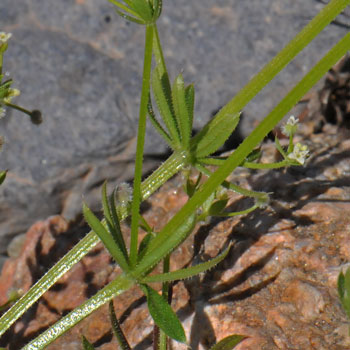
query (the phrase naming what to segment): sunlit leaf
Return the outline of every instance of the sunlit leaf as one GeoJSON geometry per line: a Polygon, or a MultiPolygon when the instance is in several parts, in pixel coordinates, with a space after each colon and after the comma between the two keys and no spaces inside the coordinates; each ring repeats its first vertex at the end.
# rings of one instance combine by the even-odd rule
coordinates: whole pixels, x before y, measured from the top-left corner
{"type": "Polygon", "coordinates": [[[122,252],[115,241],[110,233],[106,229],[104,226],[92,212],[84,202],[83,207],[83,213],[85,218],[87,222],[91,228],[98,236],[101,240],[111,255],[114,259],[125,272],[129,272],[129,266],[122,252]]]}
{"type": "Polygon", "coordinates": [[[133,7],[139,16],[140,17],[145,21],[149,22],[152,20],[153,16],[152,10],[150,6],[149,1],[143,0],[133,0],[133,7]]]}
{"type": "Polygon", "coordinates": [[[146,24],[145,23],[143,20],[139,19],[136,17],[135,17],[128,15],[125,13],[117,9],[116,10],[117,14],[121,16],[123,18],[129,21],[142,25],[146,24]]]}
{"type": "Polygon", "coordinates": [[[166,335],[175,340],[182,343],[186,343],[186,338],[184,330],[181,323],[169,304],[165,301],[163,297],[150,287],[146,285],[140,285],[147,298],[147,302],[149,311],[153,319],[156,324],[166,335]]]}
{"type": "Polygon", "coordinates": [[[235,129],[238,124],[240,117],[240,113],[235,114],[225,113],[227,114],[221,113],[223,114],[218,114],[218,118],[215,118],[205,125],[203,129],[196,135],[191,139],[191,148],[196,158],[204,158],[218,150],[224,143],[232,133],[235,129]]]}
{"type": "Polygon", "coordinates": [[[152,124],[158,132],[164,139],[168,144],[171,148],[172,144],[172,141],[170,137],[158,121],[156,117],[152,106],[151,100],[149,97],[148,108],[148,113],[150,120],[152,124]]]}
{"type": "Polygon", "coordinates": [[[183,148],[188,149],[189,142],[191,135],[192,126],[190,117],[186,101],[186,96],[184,82],[182,75],[180,74],[175,80],[172,89],[172,98],[174,110],[177,122],[180,130],[181,140],[183,148]]]}
{"type": "MultiPolygon", "coordinates": [[[[188,85],[185,90],[186,100],[186,104],[188,109],[189,117],[189,123],[192,129],[193,124],[194,106],[195,96],[195,92],[194,85],[192,84],[188,85]]],[[[192,130],[191,131],[192,133],[192,130]]]]}
{"type": "Polygon", "coordinates": [[[227,255],[230,249],[230,245],[223,253],[212,259],[206,262],[198,264],[194,266],[188,267],[185,269],[181,269],[176,271],[160,274],[148,276],[142,279],[142,283],[164,282],[168,282],[173,281],[180,280],[192,277],[208,270],[212,268],[223,260],[227,255]]]}
{"type": "Polygon", "coordinates": [[[229,350],[233,349],[237,345],[243,340],[248,337],[240,335],[232,335],[227,337],[226,337],[210,348],[210,350],[229,350]]]}
{"type": "Polygon", "coordinates": [[[144,257],[148,250],[150,243],[154,237],[154,234],[150,233],[148,233],[142,240],[139,247],[138,252],[138,261],[142,260],[143,256],[144,257]]]}
{"type": "Polygon", "coordinates": [[[225,208],[227,204],[228,200],[227,198],[225,199],[216,200],[210,207],[208,212],[210,216],[215,216],[221,214],[225,208]]]}
{"type": "Polygon", "coordinates": [[[152,78],[152,86],[155,99],[161,116],[166,126],[168,132],[172,141],[172,147],[175,147],[180,144],[180,136],[178,126],[174,114],[171,97],[171,90],[167,76],[161,75],[160,70],[157,66],[153,71],[152,78]]]}

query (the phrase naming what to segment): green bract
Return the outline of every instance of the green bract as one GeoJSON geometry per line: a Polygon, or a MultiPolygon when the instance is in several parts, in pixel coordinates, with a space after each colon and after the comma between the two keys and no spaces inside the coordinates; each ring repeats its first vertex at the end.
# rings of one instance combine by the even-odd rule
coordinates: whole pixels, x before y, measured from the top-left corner
{"type": "Polygon", "coordinates": [[[161,13],[162,7],[162,0],[125,0],[121,1],[113,0],[107,0],[118,7],[116,11],[119,15],[127,20],[131,21],[136,23],[145,25],[155,23],[161,13]]]}

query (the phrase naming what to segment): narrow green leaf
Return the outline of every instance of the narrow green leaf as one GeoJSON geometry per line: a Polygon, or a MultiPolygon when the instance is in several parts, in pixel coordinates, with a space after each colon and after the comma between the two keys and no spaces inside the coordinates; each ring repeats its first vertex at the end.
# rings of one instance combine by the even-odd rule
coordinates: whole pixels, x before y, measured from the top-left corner
{"type": "Polygon", "coordinates": [[[151,122],[154,127],[163,138],[168,144],[171,148],[172,142],[172,141],[169,135],[168,134],[161,125],[156,118],[151,101],[150,97],[149,99],[148,106],[148,114],[151,122]]]}
{"type": "Polygon", "coordinates": [[[140,285],[147,298],[147,302],[149,311],[155,323],[166,335],[175,340],[182,343],[186,343],[186,338],[184,330],[181,323],[169,304],[165,301],[163,297],[157,293],[157,292],[147,285],[140,285]]]}
{"type": "Polygon", "coordinates": [[[175,80],[173,85],[172,92],[172,98],[174,110],[177,122],[179,126],[182,145],[183,149],[187,149],[188,147],[191,136],[192,124],[189,113],[186,101],[186,96],[184,82],[182,75],[180,74],[175,80]]]}
{"type": "Polygon", "coordinates": [[[261,148],[256,148],[258,149],[254,149],[246,158],[245,161],[248,162],[252,162],[260,158],[262,153],[260,149],[261,148]]]}
{"type": "Polygon", "coordinates": [[[120,225],[120,221],[118,213],[118,209],[116,205],[116,189],[114,189],[109,199],[110,209],[110,213],[111,221],[113,228],[113,233],[112,235],[123,254],[125,258],[126,262],[128,259],[128,253],[127,251],[125,242],[122,233],[120,225]]]}
{"type": "Polygon", "coordinates": [[[7,174],[7,170],[3,171],[1,171],[0,174],[0,186],[4,181],[5,179],[7,174]]]}
{"type": "Polygon", "coordinates": [[[229,251],[231,246],[230,246],[225,249],[223,253],[212,259],[206,262],[198,264],[194,266],[189,267],[175,271],[144,277],[141,282],[143,283],[166,282],[181,280],[192,277],[208,270],[212,268],[222,261],[227,255],[229,251]]]}
{"type": "Polygon", "coordinates": [[[167,76],[160,74],[160,69],[157,65],[152,74],[152,86],[155,99],[161,116],[166,126],[168,132],[172,141],[172,147],[176,147],[180,145],[180,136],[176,119],[174,115],[171,97],[171,91],[167,76]]]}
{"type": "Polygon", "coordinates": [[[84,202],[83,207],[83,213],[85,218],[87,222],[91,228],[98,236],[101,240],[109,252],[116,262],[117,262],[124,272],[129,272],[129,266],[122,252],[116,243],[111,235],[106,229],[105,227],[92,212],[84,202]]]}
{"type": "Polygon", "coordinates": [[[226,207],[228,201],[227,197],[226,199],[221,199],[216,201],[211,205],[209,210],[208,213],[211,217],[212,216],[220,215],[226,207]]]}
{"type": "Polygon", "coordinates": [[[344,286],[343,303],[343,307],[349,319],[350,317],[350,268],[348,268],[345,273],[344,278],[344,286]]]}
{"type": "Polygon", "coordinates": [[[106,219],[107,222],[109,222],[109,224],[112,224],[112,220],[111,216],[110,209],[108,201],[107,192],[107,184],[106,180],[103,184],[102,189],[102,202],[104,215],[106,219]]]}
{"type": "Polygon", "coordinates": [[[227,113],[222,113],[205,125],[203,129],[196,135],[191,139],[191,148],[193,153],[196,158],[204,158],[218,150],[224,143],[232,133],[235,129],[238,124],[240,117],[240,113],[233,114],[227,113]]]}
{"type": "Polygon", "coordinates": [[[95,350],[94,346],[88,341],[84,335],[82,335],[82,341],[83,349],[86,350],[95,350]]]}
{"type": "Polygon", "coordinates": [[[158,0],[154,1],[154,14],[153,18],[156,19],[160,17],[162,10],[162,0],[158,0]]]}
{"type": "Polygon", "coordinates": [[[204,202],[202,205],[202,208],[203,212],[207,214],[208,215],[210,208],[214,201],[216,196],[216,194],[214,191],[204,202]]]}
{"type": "Polygon", "coordinates": [[[338,289],[339,298],[340,298],[342,304],[343,304],[345,291],[345,277],[343,271],[341,271],[338,277],[337,285],[338,289]]]}
{"type": "Polygon", "coordinates": [[[136,17],[135,17],[128,15],[125,13],[117,9],[116,10],[117,14],[121,16],[123,18],[129,21],[142,25],[146,24],[145,23],[143,20],[139,19],[136,17]]]}
{"type": "MultiPolygon", "coordinates": [[[[124,11],[129,14],[136,17],[136,19],[141,20],[140,16],[139,18],[137,11],[136,13],[134,9],[132,9],[131,3],[126,1],[124,2],[128,3],[129,7],[120,2],[121,1],[115,0],[107,0],[124,11]]],[[[124,13],[121,11],[117,9],[115,10],[123,17],[124,13]]]]}
{"type": "Polygon", "coordinates": [[[119,322],[117,318],[114,310],[113,301],[109,301],[109,313],[113,332],[115,335],[117,339],[119,345],[122,350],[131,350],[131,348],[120,326],[119,322]]]}
{"type": "Polygon", "coordinates": [[[283,149],[280,143],[278,138],[276,136],[275,138],[275,144],[277,149],[283,157],[285,159],[287,158],[287,154],[286,153],[283,149]]]}
{"type": "Polygon", "coordinates": [[[139,247],[138,254],[138,261],[141,261],[143,257],[144,257],[148,250],[150,243],[154,237],[155,236],[151,233],[148,233],[142,240],[139,247]]]}
{"type": "Polygon", "coordinates": [[[240,335],[232,335],[227,337],[226,337],[210,348],[210,350],[230,350],[232,349],[243,340],[248,337],[240,335]]]}
{"type": "Polygon", "coordinates": [[[151,22],[153,17],[153,14],[150,6],[148,1],[142,0],[133,0],[133,7],[138,14],[141,18],[148,22],[151,22]]]}
{"type": "Polygon", "coordinates": [[[192,84],[188,85],[185,90],[186,100],[186,104],[188,109],[189,117],[189,123],[191,128],[191,132],[192,134],[193,120],[194,110],[195,96],[195,92],[194,85],[192,84]]]}

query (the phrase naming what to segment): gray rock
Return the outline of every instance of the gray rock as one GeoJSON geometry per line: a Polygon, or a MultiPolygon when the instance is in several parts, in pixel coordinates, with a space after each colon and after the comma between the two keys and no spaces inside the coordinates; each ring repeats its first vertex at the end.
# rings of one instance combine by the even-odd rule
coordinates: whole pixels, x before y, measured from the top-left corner
{"type": "MultiPolygon", "coordinates": [[[[131,179],[132,173],[142,68],[143,28],[126,22],[114,13],[113,6],[105,0],[1,0],[0,15],[1,30],[14,33],[5,57],[5,70],[10,72],[22,94],[16,101],[29,109],[41,109],[45,121],[38,128],[17,112],[9,111],[7,116],[0,121],[0,134],[5,136],[6,142],[0,155],[1,169],[9,169],[8,179],[0,188],[0,254],[4,252],[11,237],[24,231],[37,220],[55,214],[62,214],[68,219],[74,219],[80,212],[82,197],[93,207],[98,208],[101,184],[107,177],[113,184],[131,179]]],[[[195,127],[200,127],[211,117],[212,113],[222,106],[324,6],[318,1],[259,0],[249,1],[214,0],[165,1],[159,28],[170,73],[173,77],[183,69],[186,82],[196,82],[196,112],[195,127]]],[[[241,131],[244,136],[252,129],[255,121],[260,120],[301,77],[348,29],[348,17],[342,16],[344,27],[332,25],[301,55],[267,88],[246,108],[241,131]]],[[[146,149],[147,153],[163,153],[167,148],[150,127],[146,149]]],[[[145,164],[146,171],[155,166],[155,161],[150,160],[145,164]]]]}

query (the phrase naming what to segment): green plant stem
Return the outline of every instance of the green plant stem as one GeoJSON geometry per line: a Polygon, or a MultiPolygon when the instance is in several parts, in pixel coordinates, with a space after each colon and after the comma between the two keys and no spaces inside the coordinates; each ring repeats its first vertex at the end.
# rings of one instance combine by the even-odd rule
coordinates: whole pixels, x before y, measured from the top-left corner
{"type": "Polygon", "coordinates": [[[138,127],[138,132],[136,153],[134,177],[133,196],[131,211],[131,229],[130,250],[130,254],[129,258],[131,267],[135,266],[137,262],[138,238],[138,232],[140,216],[140,206],[142,198],[141,191],[141,185],[144,149],[144,144],[146,131],[147,107],[150,89],[150,79],[152,59],[153,33],[153,29],[154,25],[147,25],[146,28],[145,38],[144,61],[141,98],[140,107],[138,127]]]}
{"type": "MultiPolygon", "coordinates": [[[[231,190],[244,196],[259,199],[263,199],[267,197],[267,193],[263,192],[260,192],[249,190],[234,184],[227,181],[224,181],[222,184],[223,187],[231,190]]],[[[197,164],[196,167],[200,172],[209,177],[214,173],[203,166],[197,164]]]]}
{"type": "MultiPolygon", "coordinates": [[[[264,138],[283,117],[328,70],[350,49],[350,32],[332,48],[305,76],[268,115],[240,145],[228,158],[223,165],[216,170],[210,177],[179,211],[163,228],[154,239],[148,252],[133,272],[135,278],[141,277],[149,268],[149,266],[154,266],[157,259],[160,259],[176,247],[182,241],[176,242],[168,239],[177,233],[176,232],[204,202],[225,180],[233,171],[236,167],[240,165],[249,154],[253,148],[257,146],[264,138]]],[[[227,113],[231,113],[228,109],[227,113]]],[[[240,106],[232,108],[239,108],[240,106]]]]}
{"type": "Polygon", "coordinates": [[[11,108],[15,109],[28,115],[29,116],[33,115],[32,114],[32,112],[20,106],[10,103],[5,103],[5,105],[11,108]]]}
{"type": "Polygon", "coordinates": [[[44,332],[35,339],[22,348],[22,350],[36,350],[43,349],[46,347],[61,335],[95,310],[116,296],[119,295],[130,288],[135,282],[129,279],[124,275],[120,275],[97,293],[91,298],[65,316],[44,332]]]}
{"type": "Polygon", "coordinates": [[[234,114],[242,111],[249,101],[253,99],[284,67],[316,37],[339,13],[343,11],[350,2],[350,0],[332,0],[279,52],[273,59],[264,66],[262,70],[255,75],[238,93],[234,98],[230,101],[219,111],[215,117],[219,119],[222,114],[230,113],[234,114]]]}
{"type": "MultiPolygon", "coordinates": [[[[158,350],[167,350],[167,336],[163,330],[159,329],[159,343],[158,350]]],[[[162,285],[162,295],[165,300],[168,301],[169,293],[169,282],[163,282],[162,285]]],[[[163,273],[168,273],[170,270],[170,254],[164,258],[163,263],[163,273]]]]}
{"type": "MultiPolygon", "coordinates": [[[[30,288],[28,292],[7,311],[0,319],[0,336],[19,318],[60,278],[87,254],[99,241],[98,235],[91,231],[80,241],[57,263],[39,280],[30,288]]],[[[181,153],[175,153],[170,157],[154,172],[142,183],[141,189],[143,201],[149,197],[149,196],[187,164],[185,154],[181,153]]],[[[125,209],[122,213],[120,220],[124,220],[128,214],[125,209]]]]}

